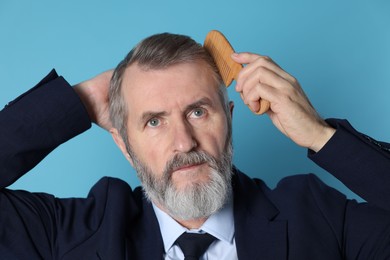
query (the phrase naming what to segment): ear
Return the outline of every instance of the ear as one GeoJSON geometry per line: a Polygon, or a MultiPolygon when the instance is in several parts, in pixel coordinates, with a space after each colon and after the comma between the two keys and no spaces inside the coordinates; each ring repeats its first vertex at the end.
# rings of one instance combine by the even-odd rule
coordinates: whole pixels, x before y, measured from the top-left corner
{"type": "Polygon", "coordinates": [[[123,140],[123,139],[116,128],[111,128],[109,131],[111,134],[114,141],[125,157],[130,163],[134,167],[133,162],[128,152],[127,151],[125,143],[123,140]]]}
{"type": "Polygon", "coordinates": [[[234,103],[233,101],[229,101],[229,105],[231,118],[233,118],[234,103]]]}

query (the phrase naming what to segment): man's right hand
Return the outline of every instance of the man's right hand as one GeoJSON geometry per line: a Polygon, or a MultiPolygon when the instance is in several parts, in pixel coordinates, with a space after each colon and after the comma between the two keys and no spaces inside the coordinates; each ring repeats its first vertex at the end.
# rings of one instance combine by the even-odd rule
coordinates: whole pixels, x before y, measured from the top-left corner
{"type": "Polygon", "coordinates": [[[262,97],[270,102],[270,108],[267,113],[276,127],[284,134],[298,145],[308,148],[316,152],[320,150],[332,136],[335,130],[326,123],[318,114],[310,102],[297,80],[286,72],[274,62],[270,58],[251,53],[242,53],[240,54],[235,54],[231,57],[237,62],[243,64],[248,64],[240,72],[237,80],[236,91],[240,93],[243,100],[249,107],[253,111],[259,111],[259,101],[262,97]]]}
{"type": "Polygon", "coordinates": [[[92,122],[98,125],[104,129],[108,131],[112,126],[109,117],[108,93],[109,89],[110,81],[114,70],[109,70],[90,79],[75,85],[74,89],[79,96],[87,110],[92,122]]]}

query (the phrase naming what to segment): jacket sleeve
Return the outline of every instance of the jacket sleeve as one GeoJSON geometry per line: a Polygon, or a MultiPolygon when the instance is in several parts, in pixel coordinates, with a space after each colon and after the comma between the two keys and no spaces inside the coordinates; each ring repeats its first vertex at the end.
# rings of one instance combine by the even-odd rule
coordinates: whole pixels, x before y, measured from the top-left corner
{"type": "Polygon", "coordinates": [[[82,103],[73,89],[63,78],[58,76],[53,69],[45,78],[34,87],[11,102],[6,105],[4,109],[0,111],[0,189],[12,184],[16,180],[35,166],[56,147],[89,128],[91,124],[89,117],[82,103]]]}
{"type": "Polygon", "coordinates": [[[390,211],[390,144],[379,142],[363,134],[358,132],[345,120],[330,119],[326,121],[337,129],[335,134],[323,148],[319,152],[315,153],[309,151],[309,158],[318,165],[332,174],[354,192],[371,204],[386,210],[390,211]]]}

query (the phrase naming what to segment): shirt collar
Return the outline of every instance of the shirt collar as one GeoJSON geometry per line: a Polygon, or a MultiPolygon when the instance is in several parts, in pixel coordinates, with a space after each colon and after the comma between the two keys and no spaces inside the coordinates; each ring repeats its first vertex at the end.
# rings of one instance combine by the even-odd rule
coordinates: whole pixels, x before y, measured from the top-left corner
{"type": "Polygon", "coordinates": [[[178,237],[183,233],[187,231],[189,232],[202,233],[206,232],[212,235],[218,239],[222,241],[229,243],[233,243],[235,229],[234,231],[234,227],[233,206],[232,200],[228,200],[230,201],[220,210],[216,213],[209,217],[200,229],[194,230],[189,230],[182,226],[166,213],[160,209],[153,203],[153,207],[158,221],[163,240],[165,252],[167,252],[173,245],[178,237]]]}

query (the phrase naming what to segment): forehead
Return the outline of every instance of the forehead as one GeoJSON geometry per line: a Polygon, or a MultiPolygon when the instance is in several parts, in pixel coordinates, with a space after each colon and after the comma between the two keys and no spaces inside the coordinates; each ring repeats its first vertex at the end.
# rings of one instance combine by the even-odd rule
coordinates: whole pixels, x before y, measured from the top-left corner
{"type": "Polygon", "coordinates": [[[189,103],[196,101],[198,99],[206,97],[215,102],[219,102],[218,89],[219,85],[214,76],[213,72],[205,63],[199,62],[193,62],[191,63],[183,63],[174,65],[161,69],[146,69],[141,67],[137,64],[133,64],[125,70],[122,83],[122,94],[123,94],[129,109],[129,113],[136,112],[140,109],[145,109],[164,110],[175,104],[180,106],[184,106],[189,103]]]}

